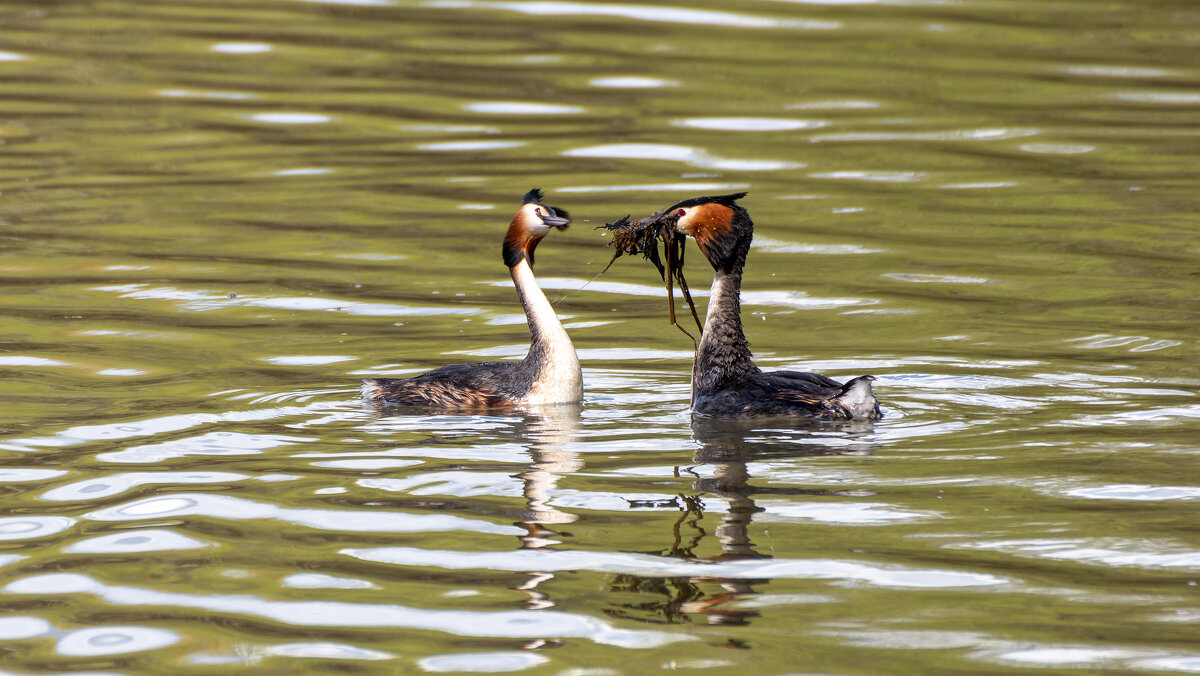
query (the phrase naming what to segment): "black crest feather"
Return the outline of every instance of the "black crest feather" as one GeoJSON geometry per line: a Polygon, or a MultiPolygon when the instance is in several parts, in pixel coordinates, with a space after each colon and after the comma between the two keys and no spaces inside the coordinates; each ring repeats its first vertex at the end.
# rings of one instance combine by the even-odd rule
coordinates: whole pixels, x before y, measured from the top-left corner
{"type": "Polygon", "coordinates": [[[522,204],[533,203],[540,203],[544,198],[544,192],[539,188],[533,188],[524,195],[522,199],[522,204]]]}

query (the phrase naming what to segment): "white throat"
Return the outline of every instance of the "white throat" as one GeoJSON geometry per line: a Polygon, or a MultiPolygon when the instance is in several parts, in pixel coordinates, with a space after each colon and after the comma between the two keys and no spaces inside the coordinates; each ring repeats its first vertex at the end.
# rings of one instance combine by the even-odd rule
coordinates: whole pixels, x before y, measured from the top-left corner
{"type": "Polygon", "coordinates": [[[530,326],[532,341],[530,353],[525,359],[537,361],[537,371],[525,403],[540,404],[579,402],[582,398],[582,378],[580,366],[575,348],[548,299],[537,284],[528,261],[523,259],[511,269],[512,277],[530,326]]]}

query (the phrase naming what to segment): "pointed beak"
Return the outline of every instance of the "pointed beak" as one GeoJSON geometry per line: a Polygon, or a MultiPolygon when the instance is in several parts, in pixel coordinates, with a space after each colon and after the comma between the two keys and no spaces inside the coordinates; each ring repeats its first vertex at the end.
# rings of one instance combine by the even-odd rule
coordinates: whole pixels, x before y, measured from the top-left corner
{"type": "Polygon", "coordinates": [[[644,220],[650,224],[666,224],[674,231],[678,232],[679,231],[677,226],[678,218],[673,212],[660,212],[651,215],[644,220]]]}
{"type": "Polygon", "coordinates": [[[560,229],[564,229],[570,224],[570,219],[558,216],[543,215],[541,219],[544,224],[550,227],[554,227],[560,229]]]}

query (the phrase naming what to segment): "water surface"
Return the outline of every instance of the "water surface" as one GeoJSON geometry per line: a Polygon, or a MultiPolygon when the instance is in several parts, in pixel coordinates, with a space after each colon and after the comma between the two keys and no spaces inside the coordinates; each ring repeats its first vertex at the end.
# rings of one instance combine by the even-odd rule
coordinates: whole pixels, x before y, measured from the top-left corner
{"type": "MultiPolygon", "coordinates": [[[[863,2],[623,3],[363,0],[232,2],[9,3],[0,13],[0,305],[2,309],[0,449],[0,667],[7,673],[423,673],[638,674],[680,670],[755,674],[1200,673],[1198,418],[1195,120],[1200,107],[1196,12],[1188,3],[863,2]],[[688,416],[691,341],[666,324],[664,291],[652,268],[628,258],[597,279],[610,254],[595,225],[701,194],[743,191],[757,227],[743,294],[747,330],[760,365],[850,376],[873,372],[888,417],[875,425],[715,424],[688,416]],[[356,400],[359,377],[411,374],[450,362],[523,356],[529,335],[499,254],[499,239],[522,194],[537,185],[576,222],[540,245],[536,272],[580,349],[587,392],[582,406],[484,415],[378,415],[356,400]]],[[[702,303],[710,271],[693,249],[687,274],[702,303]]]]}

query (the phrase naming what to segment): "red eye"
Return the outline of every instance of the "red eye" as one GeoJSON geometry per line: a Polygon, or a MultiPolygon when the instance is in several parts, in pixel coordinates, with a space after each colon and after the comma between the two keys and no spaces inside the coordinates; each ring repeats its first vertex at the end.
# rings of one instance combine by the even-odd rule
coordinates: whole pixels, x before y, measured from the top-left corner
{"type": "Polygon", "coordinates": [[[679,209],[677,215],[677,216],[682,217],[686,215],[686,211],[683,209],[679,209]]]}

